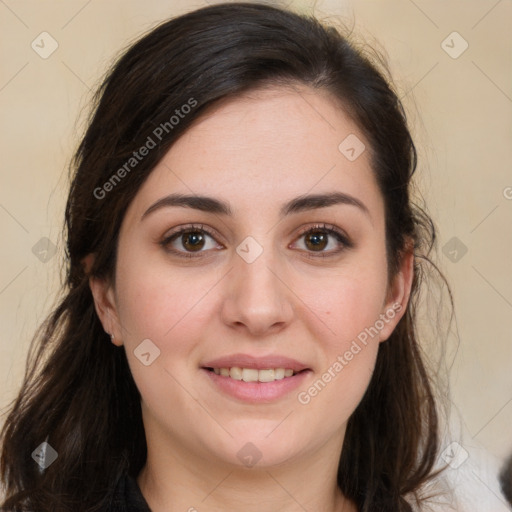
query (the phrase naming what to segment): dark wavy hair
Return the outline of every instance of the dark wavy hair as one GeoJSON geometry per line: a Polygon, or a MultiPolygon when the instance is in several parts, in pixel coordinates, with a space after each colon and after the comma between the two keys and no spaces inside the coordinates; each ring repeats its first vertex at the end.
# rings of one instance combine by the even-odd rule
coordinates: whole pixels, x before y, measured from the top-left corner
{"type": "Polygon", "coordinates": [[[409,495],[420,505],[419,490],[441,470],[435,470],[440,438],[440,411],[435,391],[436,387],[418,339],[416,309],[426,263],[439,271],[428,255],[435,246],[436,230],[426,210],[412,201],[411,180],[417,164],[417,155],[402,105],[383,69],[336,28],[309,16],[258,3],[225,3],[198,9],[162,23],[131,45],[111,68],[96,93],[88,126],[71,164],[72,180],[65,212],[66,279],[56,305],[34,337],[21,390],[10,405],[2,434],[0,473],[6,492],[3,508],[12,511],[96,511],[124,472],[136,477],[145,463],[147,450],[138,391],[128,366],[124,348],[111,344],[96,313],[89,284],[89,276],[114,279],[118,235],[125,211],[157,163],[192,122],[219,100],[232,98],[261,86],[305,86],[329,93],[364,133],[369,142],[372,168],[385,203],[386,248],[389,283],[395,276],[405,251],[414,250],[414,276],[408,308],[388,340],[380,344],[375,370],[364,397],[349,419],[337,474],[338,487],[363,512],[405,512],[413,510],[409,495]],[[121,179],[112,182],[113,176],[152,135],[156,146],[121,179]],[[58,459],[42,472],[30,455],[45,440],[58,452],[58,459]],[[194,105],[176,124],[170,118],[185,104],[194,105]],[[82,260],[91,253],[96,254],[92,267],[86,271],[82,260]],[[110,183],[108,198],[102,197],[106,182],[110,183]]]}
{"type": "Polygon", "coordinates": [[[512,455],[510,455],[507,460],[502,469],[499,475],[499,479],[502,493],[507,500],[507,501],[512,507],[512,455]]]}

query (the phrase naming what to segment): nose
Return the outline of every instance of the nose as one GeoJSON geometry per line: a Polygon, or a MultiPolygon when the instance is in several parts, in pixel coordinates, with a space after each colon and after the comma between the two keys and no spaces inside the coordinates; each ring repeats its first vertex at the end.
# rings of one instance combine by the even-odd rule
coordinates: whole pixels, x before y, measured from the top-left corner
{"type": "Polygon", "coordinates": [[[254,261],[249,262],[235,253],[233,257],[234,265],[227,280],[226,294],[222,308],[222,318],[225,323],[239,330],[243,330],[254,336],[262,336],[275,333],[286,327],[291,321],[293,314],[293,293],[287,280],[283,266],[278,264],[271,249],[265,249],[254,261]]]}

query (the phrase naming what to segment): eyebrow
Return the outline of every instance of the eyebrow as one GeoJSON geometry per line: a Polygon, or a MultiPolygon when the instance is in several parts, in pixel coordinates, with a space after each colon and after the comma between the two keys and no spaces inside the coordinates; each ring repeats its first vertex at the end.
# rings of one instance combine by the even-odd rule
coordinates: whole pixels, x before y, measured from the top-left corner
{"type": "MultiPolygon", "coordinates": [[[[358,199],[348,194],[340,192],[308,195],[299,196],[289,201],[282,206],[280,210],[280,218],[305,211],[323,208],[339,204],[350,205],[356,207],[371,219],[371,215],[368,209],[364,203],[358,199]]],[[[200,195],[186,195],[185,194],[171,194],[160,199],[147,209],[141,217],[141,221],[153,212],[162,208],[169,207],[185,207],[199,210],[205,212],[228,216],[232,216],[233,213],[229,203],[212,197],[200,195]]]]}

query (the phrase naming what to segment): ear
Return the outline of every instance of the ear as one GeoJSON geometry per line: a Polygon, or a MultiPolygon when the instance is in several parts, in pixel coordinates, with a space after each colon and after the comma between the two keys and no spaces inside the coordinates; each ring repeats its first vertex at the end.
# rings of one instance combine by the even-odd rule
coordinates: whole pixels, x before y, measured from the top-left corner
{"type": "Polygon", "coordinates": [[[379,341],[383,341],[387,340],[406,311],[411,291],[414,273],[414,256],[413,245],[412,241],[407,245],[407,249],[403,254],[399,269],[388,291],[387,297],[383,306],[381,317],[384,321],[384,327],[379,333],[379,341]]]}
{"type": "MultiPolygon", "coordinates": [[[[113,335],[112,343],[117,346],[122,346],[122,331],[121,331],[114,290],[110,283],[103,279],[93,276],[89,276],[89,285],[93,296],[96,312],[102,324],[103,328],[108,334],[113,335]]],[[[91,268],[94,257],[94,254],[89,254],[82,260],[87,274],[91,268]]]]}

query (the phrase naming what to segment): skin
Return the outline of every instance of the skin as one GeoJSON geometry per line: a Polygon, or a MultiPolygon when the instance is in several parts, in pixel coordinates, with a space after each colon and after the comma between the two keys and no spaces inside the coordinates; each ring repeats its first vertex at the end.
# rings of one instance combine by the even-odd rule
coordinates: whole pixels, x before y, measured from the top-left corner
{"type": "MultiPolygon", "coordinates": [[[[221,103],[194,122],[150,174],[126,212],[120,232],[115,285],[95,278],[90,279],[96,309],[106,331],[114,334],[114,344],[125,346],[128,362],[142,397],[142,411],[148,446],[148,461],[136,480],[153,511],[260,511],[263,503],[266,511],[356,511],[356,507],[341,494],[335,480],[347,422],[359,403],[371,379],[379,344],[387,339],[405,311],[411,287],[413,256],[408,252],[391,287],[387,286],[383,198],[372,173],[368,150],[351,162],[337,148],[350,133],[370,147],[360,130],[327,93],[305,88],[278,87],[261,89],[221,103]],[[303,361],[313,370],[299,389],[271,404],[245,404],[218,391],[200,369],[201,362],[239,352],[258,355],[280,354],[303,361]],[[397,303],[403,308],[307,405],[298,402],[297,393],[308,389],[350,346],[352,341],[397,303]],[[215,232],[215,239],[206,234],[199,258],[189,260],[170,254],[159,244],[172,229],[200,222],[215,232]],[[160,198],[175,192],[203,194],[230,202],[233,218],[177,206],[158,209],[141,220],[143,213],[160,198]],[[280,205],[296,196],[337,190],[352,195],[367,205],[369,216],[353,205],[340,204],[279,217],[280,205]],[[343,244],[330,234],[328,244],[315,251],[310,236],[300,236],[299,229],[318,223],[332,224],[347,234],[355,246],[334,254],[343,244]],[[142,340],[149,338],[160,349],[160,356],[147,367],[133,353],[142,340]],[[235,250],[248,235],[261,245],[263,253],[249,265],[235,250]],[[247,442],[254,443],[262,458],[251,468],[244,466],[236,455],[247,442]]],[[[178,236],[170,246],[179,252],[194,252],[185,236],[178,236]]]]}

